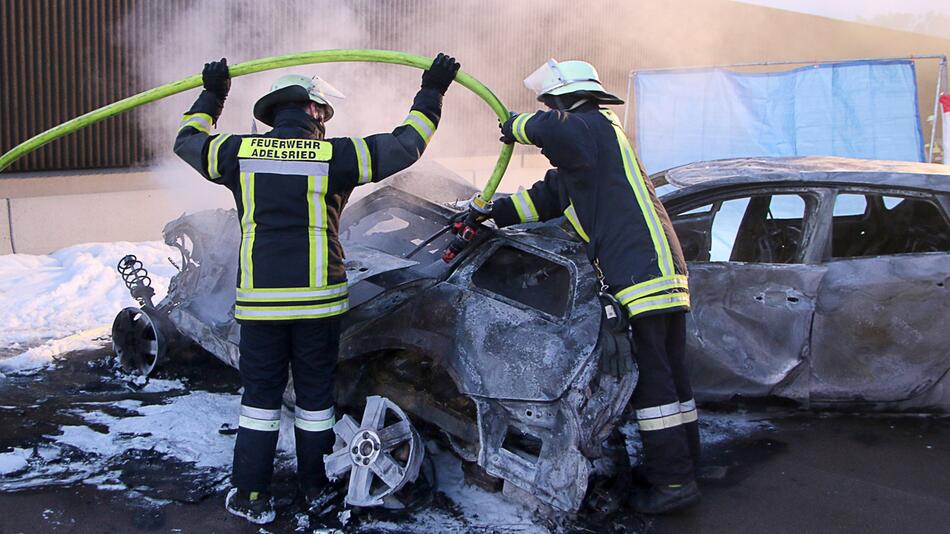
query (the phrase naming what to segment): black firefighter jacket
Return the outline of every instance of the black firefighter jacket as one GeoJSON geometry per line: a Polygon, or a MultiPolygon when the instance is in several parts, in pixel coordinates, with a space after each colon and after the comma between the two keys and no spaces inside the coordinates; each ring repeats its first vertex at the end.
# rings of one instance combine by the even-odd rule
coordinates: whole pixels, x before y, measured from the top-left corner
{"type": "Polygon", "coordinates": [[[512,133],[519,143],[536,145],[556,168],[548,171],[544,179],[530,188],[494,202],[492,216],[499,226],[548,220],[564,214],[585,243],[589,260],[600,268],[611,291],[626,308],[630,318],[689,308],[687,271],[680,245],[664,208],[657,198],[651,182],[647,180],[616,116],[610,111],[589,103],[572,112],[554,111],[520,114],[513,120],[512,133]]]}
{"type": "Polygon", "coordinates": [[[342,314],[349,308],[343,250],[338,236],[340,215],[355,186],[379,181],[410,166],[421,157],[440,120],[442,97],[435,89],[419,90],[406,120],[392,132],[364,137],[323,139],[322,126],[302,110],[285,109],[276,113],[273,130],[263,135],[210,134],[223,105],[213,95],[204,91],[190,111],[183,116],[173,151],[208,180],[226,186],[233,193],[242,232],[240,249],[235,318],[240,321],[279,321],[313,319],[342,314]]]}

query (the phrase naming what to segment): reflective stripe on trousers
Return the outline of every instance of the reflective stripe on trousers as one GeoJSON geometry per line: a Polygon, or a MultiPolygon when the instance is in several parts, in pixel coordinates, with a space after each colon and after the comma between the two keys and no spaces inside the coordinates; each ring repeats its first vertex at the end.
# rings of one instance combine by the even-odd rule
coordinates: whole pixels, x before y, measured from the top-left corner
{"type": "Polygon", "coordinates": [[[678,426],[699,420],[694,398],[688,401],[684,402],[677,402],[651,407],[636,410],[636,416],[639,427],[641,431],[655,431],[678,426]]]}
{"type": "Polygon", "coordinates": [[[271,410],[242,405],[241,406],[239,421],[239,426],[247,429],[272,432],[278,432],[280,425],[280,417],[281,413],[280,409],[271,410]]]}
{"type": "Polygon", "coordinates": [[[335,424],[335,411],[333,406],[324,410],[312,411],[304,410],[299,407],[295,408],[295,426],[301,430],[311,432],[321,432],[331,430],[335,424]]]}

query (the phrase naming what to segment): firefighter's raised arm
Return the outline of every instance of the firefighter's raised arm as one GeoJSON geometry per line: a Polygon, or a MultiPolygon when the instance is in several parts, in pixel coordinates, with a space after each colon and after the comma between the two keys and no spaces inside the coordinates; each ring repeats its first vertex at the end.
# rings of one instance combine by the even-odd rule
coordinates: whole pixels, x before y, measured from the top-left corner
{"type": "Polygon", "coordinates": [[[226,174],[222,168],[227,158],[219,158],[225,145],[240,144],[235,137],[232,143],[228,143],[229,134],[210,134],[223,109],[224,104],[230,89],[231,81],[226,58],[219,60],[205,64],[202,74],[204,89],[189,111],[183,115],[175,141],[174,152],[207,179],[218,182],[226,174]]]}
{"type": "Polygon", "coordinates": [[[560,110],[552,110],[518,114],[514,115],[501,125],[503,142],[535,145],[542,149],[542,153],[557,167],[566,170],[577,170],[591,168],[596,162],[597,147],[593,142],[587,124],[582,120],[568,112],[560,110]]]}
{"type": "Polygon", "coordinates": [[[371,135],[366,137],[340,138],[332,139],[334,147],[334,164],[331,168],[330,180],[340,186],[354,186],[379,181],[409,167],[420,158],[435,132],[441,116],[442,98],[461,66],[454,58],[440,53],[434,60],[432,66],[423,73],[421,88],[415,96],[410,112],[402,124],[389,133],[371,135]]]}

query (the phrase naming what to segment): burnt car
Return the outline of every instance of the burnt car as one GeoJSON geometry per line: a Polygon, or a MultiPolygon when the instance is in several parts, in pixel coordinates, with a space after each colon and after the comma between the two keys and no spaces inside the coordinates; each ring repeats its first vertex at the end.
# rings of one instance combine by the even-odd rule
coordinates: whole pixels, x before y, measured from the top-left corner
{"type": "MultiPolygon", "coordinates": [[[[596,461],[609,455],[604,442],[620,422],[636,383],[636,373],[617,378],[599,369],[602,355],[624,345],[602,323],[596,280],[580,239],[563,219],[479,233],[472,245],[448,265],[440,261],[459,203],[476,192],[444,169],[432,166],[399,174],[346,208],[341,225],[351,297],[341,345],[337,403],[350,411],[366,405],[362,423],[345,416],[337,426],[338,450],[327,460],[330,474],[341,474],[371,459],[358,451],[418,442],[408,418],[437,427],[459,456],[488,475],[502,480],[506,492],[568,511],[580,509],[596,461]]],[[[711,161],[673,169],[656,178],[668,209],[690,265],[691,306],[688,346],[698,400],[726,400],[738,397],[780,397],[809,406],[942,411],[950,407],[947,313],[947,279],[950,272],[950,171],[940,166],[821,158],[711,161]]],[[[215,210],[185,216],[166,225],[165,240],[182,251],[181,269],[162,303],[123,310],[114,326],[115,351],[130,365],[150,369],[176,337],[193,340],[230,366],[238,366],[238,327],[233,318],[239,229],[235,211],[215,210]]],[[[350,504],[378,504],[418,471],[418,461],[386,456],[350,479],[350,504]]]]}
{"type": "MultiPolygon", "coordinates": [[[[572,512],[582,505],[595,460],[605,455],[602,445],[622,417],[638,378],[635,372],[619,378],[599,371],[600,355],[623,345],[602,325],[597,283],[581,242],[562,225],[551,224],[484,233],[449,265],[440,258],[453,236],[448,230],[460,199],[468,199],[477,191],[440,166],[406,171],[345,208],[339,233],[345,249],[351,309],[345,317],[337,377],[336,403],[349,412],[366,406],[361,423],[346,415],[334,429],[340,439],[335,453],[327,460],[328,474],[340,476],[352,470],[347,502],[358,505],[380,505],[419,471],[418,455],[372,455],[381,445],[384,453],[406,444],[419,451],[417,436],[405,417],[437,428],[457,454],[481,475],[503,480],[504,491],[572,512]]],[[[239,228],[234,210],[211,210],[183,216],[164,227],[165,241],[181,250],[181,272],[172,279],[168,295],[158,304],[122,310],[113,327],[114,349],[127,366],[149,371],[180,338],[193,341],[229,365],[238,367],[239,326],[233,319],[239,228]]],[[[134,259],[125,270],[134,272],[134,259]]]]}
{"type": "Polygon", "coordinates": [[[950,167],[941,165],[815,157],[722,160],[692,164],[667,171],[656,178],[656,183],[672,186],[663,197],[689,264],[692,310],[688,323],[688,350],[698,400],[722,400],[736,397],[777,397],[820,408],[945,411],[950,407],[950,336],[947,319],[950,314],[950,167]]]}

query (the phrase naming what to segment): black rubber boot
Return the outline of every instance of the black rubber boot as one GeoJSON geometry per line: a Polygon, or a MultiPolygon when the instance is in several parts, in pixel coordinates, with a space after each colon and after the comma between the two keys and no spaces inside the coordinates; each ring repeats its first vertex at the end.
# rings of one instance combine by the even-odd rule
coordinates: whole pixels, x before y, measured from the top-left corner
{"type": "Polygon", "coordinates": [[[243,518],[252,523],[259,524],[267,524],[275,520],[274,500],[268,493],[258,492],[248,492],[234,488],[229,490],[226,499],[226,508],[230,513],[243,518]]]}
{"type": "Polygon", "coordinates": [[[637,513],[654,515],[664,514],[691,506],[700,500],[701,494],[695,480],[685,484],[666,485],[654,486],[647,490],[634,494],[631,505],[637,513]]]}

